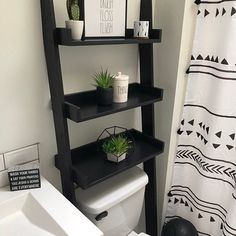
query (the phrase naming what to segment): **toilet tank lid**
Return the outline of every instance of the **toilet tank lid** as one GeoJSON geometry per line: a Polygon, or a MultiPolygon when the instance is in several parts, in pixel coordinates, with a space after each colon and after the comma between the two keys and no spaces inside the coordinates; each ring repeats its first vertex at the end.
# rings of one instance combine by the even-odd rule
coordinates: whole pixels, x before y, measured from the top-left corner
{"type": "Polygon", "coordinates": [[[133,168],[121,173],[106,180],[88,189],[84,190],[80,188],[77,189],[76,192],[77,203],[79,208],[86,213],[94,214],[98,214],[109,209],[123,200],[134,194],[143,188],[148,182],[148,176],[143,170],[138,167],[133,167],[133,168]]]}

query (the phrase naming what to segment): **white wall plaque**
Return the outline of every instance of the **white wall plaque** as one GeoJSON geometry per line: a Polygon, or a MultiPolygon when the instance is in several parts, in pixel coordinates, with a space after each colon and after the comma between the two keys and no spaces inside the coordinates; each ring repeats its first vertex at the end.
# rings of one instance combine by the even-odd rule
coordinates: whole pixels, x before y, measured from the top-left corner
{"type": "Polygon", "coordinates": [[[85,29],[85,37],[125,37],[126,19],[126,0],[84,0],[84,7],[85,29]]]}

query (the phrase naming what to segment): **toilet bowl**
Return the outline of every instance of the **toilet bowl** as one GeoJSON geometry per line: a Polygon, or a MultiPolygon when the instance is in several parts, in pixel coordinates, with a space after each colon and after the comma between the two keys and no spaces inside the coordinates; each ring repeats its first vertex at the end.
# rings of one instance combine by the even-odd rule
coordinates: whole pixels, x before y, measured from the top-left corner
{"type": "Polygon", "coordinates": [[[76,191],[76,196],[79,209],[104,233],[104,236],[146,236],[148,235],[143,233],[139,234],[134,232],[134,229],[138,224],[142,209],[144,197],[145,187],[148,182],[148,176],[143,170],[137,167],[134,167],[128,170],[110,178],[90,188],[85,190],[78,188],[76,191]]]}

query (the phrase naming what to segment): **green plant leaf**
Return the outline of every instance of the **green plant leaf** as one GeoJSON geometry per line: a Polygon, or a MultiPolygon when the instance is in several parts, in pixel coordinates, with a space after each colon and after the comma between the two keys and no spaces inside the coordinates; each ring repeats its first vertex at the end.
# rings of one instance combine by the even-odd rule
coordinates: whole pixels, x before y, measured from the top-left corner
{"type": "Polygon", "coordinates": [[[70,20],[75,20],[79,21],[80,15],[80,9],[78,4],[78,0],[67,0],[66,3],[67,10],[68,14],[70,20]]]}
{"type": "Polygon", "coordinates": [[[95,84],[96,87],[100,87],[105,89],[110,88],[113,86],[114,75],[111,75],[108,71],[108,69],[107,69],[104,71],[102,67],[100,72],[96,72],[93,76],[93,77],[95,84]]]}

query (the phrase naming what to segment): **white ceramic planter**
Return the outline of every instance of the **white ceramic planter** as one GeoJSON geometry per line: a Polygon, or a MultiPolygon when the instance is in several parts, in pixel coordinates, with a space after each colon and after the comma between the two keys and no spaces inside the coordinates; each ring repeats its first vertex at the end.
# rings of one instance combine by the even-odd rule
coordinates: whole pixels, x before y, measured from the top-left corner
{"type": "Polygon", "coordinates": [[[126,159],[126,153],[125,153],[120,156],[119,157],[113,154],[109,153],[107,153],[107,158],[108,160],[113,162],[117,162],[117,163],[122,161],[122,160],[126,159]]]}
{"type": "Polygon", "coordinates": [[[148,38],[149,36],[148,37],[149,29],[149,21],[135,21],[134,24],[134,37],[137,38],[148,38]]]}
{"type": "Polygon", "coordinates": [[[127,102],[128,98],[128,92],[129,76],[127,75],[122,75],[121,71],[120,73],[119,71],[118,74],[114,79],[113,88],[114,89],[113,94],[113,102],[116,103],[122,103],[127,102]]]}
{"type": "Polygon", "coordinates": [[[84,21],[79,21],[69,20],[65,22],[66,26],[67,29],[71,29],[72,37],[72,39],[77,40],[81,40],[83,32],[84,25],[84,21]]]}

